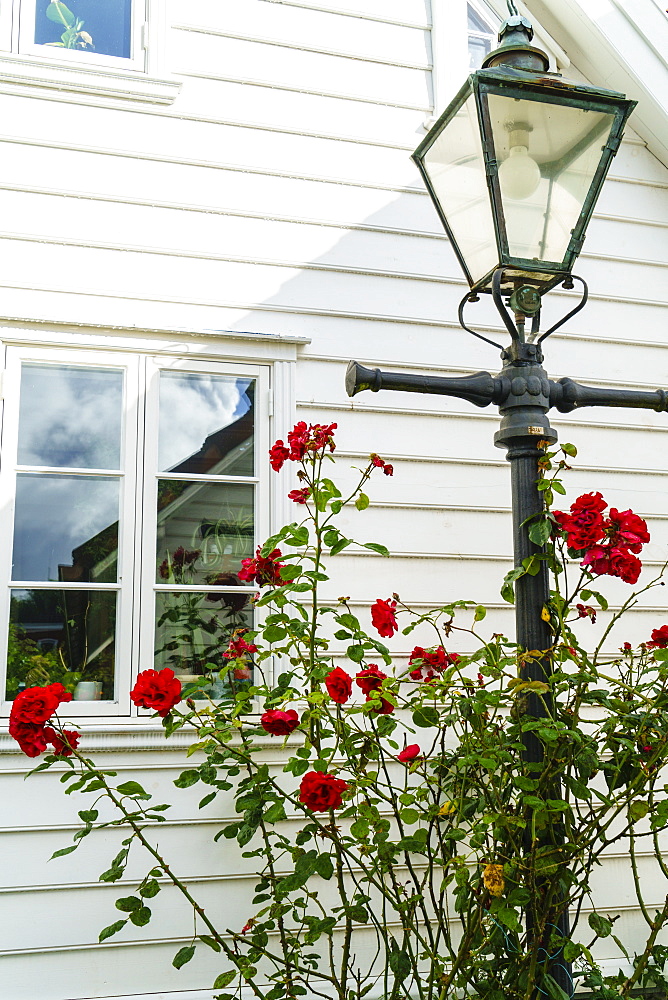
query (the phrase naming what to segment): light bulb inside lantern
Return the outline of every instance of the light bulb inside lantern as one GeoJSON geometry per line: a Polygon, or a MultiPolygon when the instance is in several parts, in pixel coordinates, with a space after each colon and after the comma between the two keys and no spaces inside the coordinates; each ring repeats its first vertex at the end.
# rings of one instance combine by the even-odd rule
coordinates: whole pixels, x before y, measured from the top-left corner
{"type": "Polygon", "coordinates": [[[536,162],[528,153],[528,147],[524,145],[515,145],[510,148],[509,157],[501,163],[498,172],[499,181],[503,195],[511,199],[524,200],[530,197],[537,189],[541,179],[540,168],[536,162]]]}

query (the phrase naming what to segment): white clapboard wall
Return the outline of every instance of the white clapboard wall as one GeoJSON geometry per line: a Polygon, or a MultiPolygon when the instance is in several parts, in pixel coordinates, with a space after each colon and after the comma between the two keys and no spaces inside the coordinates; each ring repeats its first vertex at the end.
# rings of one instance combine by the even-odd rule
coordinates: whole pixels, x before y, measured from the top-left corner
{"type": "MultiPolygon", "coordinates": [[[[403,372],[459,374],[499,368],[497,353],[457,328],[456,307],[465,289],[458,265],[409,155],[424,135],[423,123],[432,114],[430,12],[427,0],[194,0],[170,5],[164,66],[183,86],[172,106],[89,101],[54,89],[0,92],[0,321],[42,344],[64,329],[74,342],[124,346],[137,328],[148,345],[151,331],[192,330],[224,330],[307,339],[296,365],[297,416],[305,421],[337,422],[342,471],[376,451],[395,466],[395,477],[374,479],[369,510],[349,515],[345,524],[356,537],[385,542],[391,561],[349,548],[332,567],[331,597],[346,593],[359,610],[394,591],[419,608],[464,596],[487,604],[489,631],[512,630],[512,611],[499,597],[500,580],[510,567],[509,469],[492,441],[497,415],[454,400],[395,393],[346,397],[343,382],[348,359],[403,372]]],[[[94,833],[74,855],[46,863],[52,852],[69,844],[81,800],[65,797],[53,771],[23,781],[30,764],[7,740],[1,744],[0,937],[3,1000],[87,1000],[104,997],[204,1000],[222,964],[205,948],[179,973],[170,966],[173,953],[190,939],[191,917],[171,889],[154,899],[154,920],[98,946],[97,932],[116,918],[113,902],[147,869],[135,861],[122,884],[100,885],[96,879],[116,851],[117,832],[94,833]]],[[[630,127],[602,195],[577,269],[590,283],[589,306],[545,345],[549,373],[603,386],[650,388],[668,385],[668,172],[630,127]]],[[[107,764],[175,805],[158,835],[160,847],[222,925],[240,928],[251,913],[252,867],[225,839],[214,845],[211,837],[235,812],[227,798],[198,811],[199,788],[176,792],[171,783],[186,761],[183,745],[166,746],[161,733],[105,724],[86,740],[107,764]]],[[[565,504],[582,492],[599,489],[618,509],[632,508],[647,518],[652,536],[645,562],[653,573],[668,553],[668,416],[646,411],[593,410],[553,419],[561,438],[580,448],[565,504]]],[[[639,942],[640,922],[622,848],[596,875],[604,912],[620,913],[617,935],[639,942]]],[[[613,642],[641,641],[668,618],[662,593],[653,590],[613,642]]],[[[572,309],[575,293],[555,291],[546,305],[547,319],[572,309]]],[[[397,663],[404,665],[412,644],[402,636],[390,644],[397,663]]],[[[477,307],[480,324],[499,328],[498,320],[485,302],[477,307]]],[[[661,902],[666,890],[658,881],[648,904],[661,902]]],[[[613,603],[623,599],[623,588],[610,586],[613,603]]],[[[268,741],[267,761],[281,764],[268,741]]],[[[225,358],[224,341],[213,349],[225,358]]]]}

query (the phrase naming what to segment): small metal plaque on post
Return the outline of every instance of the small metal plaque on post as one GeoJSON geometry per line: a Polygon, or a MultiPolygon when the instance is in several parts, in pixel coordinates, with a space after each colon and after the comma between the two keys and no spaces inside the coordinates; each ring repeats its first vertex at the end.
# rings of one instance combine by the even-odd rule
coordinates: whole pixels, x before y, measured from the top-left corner
{"type": "Polygon", "coordinates": [[[532,435],[536,435],[541,436],[544,434],[544,428],[541,426],[529,425],[527,429],[528,433],[532,435]]]}

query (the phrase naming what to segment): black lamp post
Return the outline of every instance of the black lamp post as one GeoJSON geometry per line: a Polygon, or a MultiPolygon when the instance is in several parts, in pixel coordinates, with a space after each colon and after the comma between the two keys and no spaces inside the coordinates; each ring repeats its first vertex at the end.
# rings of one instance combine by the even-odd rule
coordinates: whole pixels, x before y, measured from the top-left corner
{"type": "MultiPolygon", "coordinates": [[[[537,488],[540,443],[557,441],[547,415],[552,406],[564,414],[582,406],[600,405],[668,410],[668,393],[599,389],[580,385],[569,378],[551,382],[543,366],[541,342],[583,307],[588,296],[585,282],[571,273],[613,156],[620,145],[624,124],[636,104],[621,94],[569,82],[548,70],[548,55],[532,45],[533,28],[508,0],[511,16],[500,28],[499,47],[488,55],[481,70],[474,72],[413,154],[470,286],[458,309],[463,329],[500,348],[504,367],[496,377],[484,372],[461,378],[394,374],[350,363],[345,384],[349,397],[363,390],[387,389],[454,396],[480,406],[497,403],[502,419],[494,444],[506,449],[511,466],[512,508],[515,565],[543,550],[529,538],[527,521],[543,510],[543,495],[537,488]],[[505,348],[465,325],[463,315],[467,301],[478,301],[478,293],[490,293],[512,340],[505,348]],[[539,335],[541,296],[557,284],[572,289],[574,277],[584,287],[581,302],[549,330],[539,335]]],[[[525,680],[545,680],[551,674],[551,633],[541,614],[549,596],[548,573],[544,560],[537,575],[523,575],[515,582],[517,643],[520,649],[546,651],[522,668],[525,680]]],[[[550,973],[568,996],[573,990],[569,966],[558,957],[551,962],[550,973]]],[[[524,759],[538,765],[543,759],[543,746],[533,733],[525,734],[524,759]]],[[[526,711],[535,717],[544,715],[550,704],[531,694],[526,711]]],[[[570,934],[566,904],[556,919],[564,939],[570,934]]],[[[527,933],[531,936],[533,919],[527,912],[527,933]]]]}

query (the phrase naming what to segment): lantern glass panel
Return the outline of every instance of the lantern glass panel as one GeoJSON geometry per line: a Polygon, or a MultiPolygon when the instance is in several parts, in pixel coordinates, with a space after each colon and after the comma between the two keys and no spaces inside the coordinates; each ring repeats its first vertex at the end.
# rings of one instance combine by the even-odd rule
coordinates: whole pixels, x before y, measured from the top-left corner
{"type": "Polygon", "coordinates": [[[488,97],[496,159],[499,165],[499,180],[509,253],[513,257],[557,263],[563,261],[572,235],[593,180],[615,118],[614,114],[528,99],[505,96],[490,93],[488,97]]]}
{"type": "Polygon", "coordinates": [[[475,98],[472,93],[437,137],[424,156],[423,164],[439,206],[474,282],[485,276],[498,262],[494,225],[487,184],[475,98]]]}

